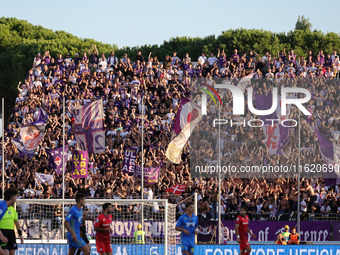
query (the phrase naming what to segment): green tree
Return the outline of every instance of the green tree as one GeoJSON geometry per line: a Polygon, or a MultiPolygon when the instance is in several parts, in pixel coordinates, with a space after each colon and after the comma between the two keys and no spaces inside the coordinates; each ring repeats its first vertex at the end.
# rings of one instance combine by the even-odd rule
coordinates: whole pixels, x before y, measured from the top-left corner
{"type": "Polygon", "coordinates": [[[312,25],[309,19],[310,18],[305,18],[303,14],[300,18],[300,16],[298,16],[298,19],[295,26],[295,30],[310,31],[312,30],[312,25]]]}

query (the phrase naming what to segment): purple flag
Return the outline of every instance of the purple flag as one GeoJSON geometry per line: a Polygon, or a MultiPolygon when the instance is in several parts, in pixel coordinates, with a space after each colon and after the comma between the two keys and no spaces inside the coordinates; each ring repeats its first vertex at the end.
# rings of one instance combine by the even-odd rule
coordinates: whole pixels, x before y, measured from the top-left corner
{"type": "MultiPolygon", "coordinates": [[[[289,107],[287,107],[287,112],[286,116],[281,116],[280,98],[279,97],[278,102],[277,110],[272,113],[268,115],[260,115],[259,117],[264,123],[263,128],[265,136],[265,144],[268,149],[269,154],[272,155],[276,154],[281,155],[283,151],[283,147],[289,142],[289,128],[284,126],[280,125],[277,121],[273,123],[270,121],[265,121],[268,119],[274,119],[282,121],[289,115],[289,107]]],[[[273,101],[272,94],[266,95],[255,95],[256,108],[259,110],[267,110],[271,108],[273,101]]]]}
{"type": "MultiPolygon", "coordinates": [[[[63,151],[63,147],[52,150],[48,150],[48,152],[50,156],[49,160],[50,166],[54,168],[56,170],[56,174],[62,174],[63,168],[63,157],[62,159],[63,151]]],[[[68,157],[68,148],[66,145],[64,151],[65,152],[64,157],[64,164],[66,170],[67,161],[68,157]]]]}
{"type": "Polygon", "coordinates": [[[76,130],[75,137],[79,145],[81,150],[87,151],[90,153],[100,153],[105,151],[105,141],[104,118],[103,105],[102,100],[98,100],[79,108],[74,109],[72,112],[73,116],[75,119],[75,128],[76,130]]]}
{"type": "Polygon", "coordinates": [[[320,149],[322,154],[322,156],[325,161],[326,162],[330,164],[339,164],[340,162],[339,157],[340,159],[340,146],[336,144],[334,144],[320,133],[319,129],[317,124],[316,123],[315,128],[316,132],[319,142],[320,149]]]}
{"type": "Polygon", "coordinates": [[[44,111],[42,107],[40,107],[38,111],[37,121],[38,120],[42,120],[46,122],[48,122],[48,116],[45,111],[44,111]]]}
{"type": "MultiPolygon", "coordinates": [[[[147,184],[153,184],[158,183],[159,179],[159,167],[154,167],[156,168],[145,168],[143,169],[144,173],[144,183],[147,184]]],[[[141,183],[142,171],[141,167],[136,165],[135,167],[134,178],[137,183],[141,183]]]]}
{"type": "MultiPolygon", "coordinates": [[[[315,124],[315,129],[319,142],[319,146],[321,151],[322,157],[327,164],[332,165],[340,164],[340,145],[333,143],[321,134],[318,127],[318,123],[315,124]]],[[[328,172],[324,173],[325,180],[328,184],[335,183],[340,183],[340,180],[331,181],[327,179],[338,178],[339,178],[339,173],[335,172],[328,172]]]]}
{"type": "Polygon", "coordinates": [[[137,148],[127,148],[125,152],[124,157],[122,168],[122,172],[124,173],[128,173],[129,175],[133,175],[135,168],[135,164],[137,152],[137,148]]]}
{"type": "Polygon", "coordinates": [[[88,175],[88,152],[86,151],[73,151],[72,160],[72,178],[86,178],[88,175]]]}

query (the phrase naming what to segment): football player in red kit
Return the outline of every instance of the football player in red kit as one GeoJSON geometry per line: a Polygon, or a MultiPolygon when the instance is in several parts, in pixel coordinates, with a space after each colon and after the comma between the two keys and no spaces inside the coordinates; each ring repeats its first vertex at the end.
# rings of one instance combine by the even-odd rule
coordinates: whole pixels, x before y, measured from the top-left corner
{"type": "Polygon", "coordinates": [[[245,207],[241,207],[240,211],[240,215],[237,217],[236,222],[236,228],[235,228],[237,236],[237,241],[240,245],[240,255],[249,255],[251,251],[251,248],[248,239],[248,233],[250,233],[253,238],[257,238],[256,237],[249,228],[249,218],[246,214],[246,209],[245,207]]]}
{"type": "Polygon", "coordinates": [[[110,235],[113,232],[111,227],[112,221],[112,216],[111,214],[113,210],[113,206],[109,203],[106,203],[102,205],[103,211],[97,218],[94,225],[94,231],[96,231],[96,242],[97,252],[101,255],[112,255],[112,249],[110,235]]]}

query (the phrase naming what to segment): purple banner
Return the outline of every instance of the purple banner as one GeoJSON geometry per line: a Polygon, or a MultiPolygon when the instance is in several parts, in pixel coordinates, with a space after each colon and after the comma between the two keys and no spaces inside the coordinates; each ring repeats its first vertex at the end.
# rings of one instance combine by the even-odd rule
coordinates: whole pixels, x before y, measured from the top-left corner
{"type": "Polygon", "coordinates": [[[72,178],[86,178],[88,175],[88,152],[86,151],[73,151],[72,160],[72,178]]]}
{"type": "Polygon", "coordinates": [[[79,145],[81,150],[86,151],[90,153],[100,153],[105,151],[105,140],[104,119],[103,104],[101,99],[79,108],[74,109],[72,112],[75,122],[74,121],[76,132],[75,137],[79,145]]]}
{"type": "MultiPolygon", "coordinates": [[[[63,160],[62,156],[63,152],[63,148],[62,147],[57,149],[52,150],[48,150],[48,152],[50,156],[49,160],[50,166],[56,170],[56,174],[62,174],[63,166],[63,160]]],[[[66,168],[68,156],[68,148],[69,147],[65,146],[64,162],[65,170],[66,168]]]]}
{"type": "Polygon", "coordinates": [[[333,241],[340,241],[340,222],[333,222],[333,241]]]}
{"type": "MultiPolygon", "coordinates": [[[[140,221],[116,220],[118,221],[113,221],[111,227],[113,231],[112,235],[116,237],[133,237],[134,232],[137,230],[137,227],[140,223],[140,221]]],[[[164,222],[156,221],[144,221],[144,229],[143,229],[146,233],[146,237],[163,237],[164,235],[164,222]]],[[[92,221],[86,221],[86,229],[88,234],[93,235],[94,233],[94,222],[92,221]]],[[[177,235],[180,235],[180,232],[176,231],[177,235]]],[[[174,225],[173,228],[175,227],[174,225]]]]}
{"type": "MultiPolygon", "coordinates": [[[[147,184],[153,184],[158,183],[159,179],[159,167],[154,167],[156,168],[145,168],[143,169],[144,173],[144,183],[147,184]]],[[[141,182],[142,171],[141,167],[136,165],[135,168],[134,177],[136,182],[139,183],[141,182]]]]}
{"type": "MultiPolygon", "coordinates": [[[[249,237],[249,240],[256,241],[274,241],[279,232],[284,232],[284,226],[287,225],[291,227],[296,226],[296,222],[286,221],[250,221],[249,227],[253,232],[256,236],[256,240],[249,237]]],[[[301,222],[301,229],[300,233],[301,241],[330,241],[330,222],[301,222]]],[[[198,236],[198,240],[202,242],[211,242],[211,235],[216,237],[216,233],[211,233],[210,229],[214,229],[214,231],[218,231],[218,224],[214,222],[210,221],[199,221],[199,225],[200,233],[198,236]]],[[[222,221],[224,228],[222,230],[223,236],[222,243],[226,243],[229,241],[236,241],[235,225],[235,221],[222,221]]],[[[333,227],[334,231],[336,229],[333,227]]]]}
{"type": "Polygon", "coordinates": [[[127,148],[125,152],[124,157],[122,168],[122,172],[124,173],[128,173],[129,175],[133,175],[135,168],[135,164],[137,152],[137,148],[127,148]]]}
{"type": "Polygon", "coordinates": [[[218,226],[218,222],[214,221],[202,220],[204,221],[199,221],[199,223],[197,239],[198,242],[212,242],[215,240],[216,243],[216,233],[218,232],[217,228],[218,226]]]}

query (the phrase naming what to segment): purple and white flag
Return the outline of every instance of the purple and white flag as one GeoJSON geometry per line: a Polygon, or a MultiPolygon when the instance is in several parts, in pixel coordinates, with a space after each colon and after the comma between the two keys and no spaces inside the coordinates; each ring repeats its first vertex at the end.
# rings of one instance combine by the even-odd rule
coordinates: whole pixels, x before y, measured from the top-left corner
{"type": "MultiPolygon", "coordinates": [[[[50,156],[49,160],[50,166],[54,168],[56,170],[56,174],[62,174],[63,168],[63,156],[62,158],[63,152],[63,147],[52,150],[49,150],[48,152],[50,156]]],[[[68,157],[68,148],[69,147],[65,146],[64,153],[64,164],[66,170],[66,168],[68,157]]]]}
{"type": "MultiPolygon", "coordinates": [[[[264,122],[263,128],[265,136],[265,144],[267,148],[270,155],[282,154],[282,150],[285,145],[289,142],[289,128],[281,125],[276,121],[274,123],[266,121],[269,119],[273,119],[278,120],[281,122],[289,116],[289,107],[287,107],[287,113],[285,116],[281,116],[281,109],[280,105],[281,101],[279,97],[277,109],[280,109],[268,115],[262,115],[258,117],[264,122]]],[[[266,95],[255,95],[255,99],[256,105],[257,110],[267,110],[271,108],[273,101],[272,94],[266,95]]]]}
{"type": "MultiPolygon", "coordinates": [[[[147,184],[153,184],[158,183],[159,179],[159,167],[154,167],[156,168],[145,168],[143,169],[144,175],[144,183],[147,184]]],[[[140,183],[141,181],[142,175],[142,171],[141,167],[136,165],[135,167],[134,178],[137,183],[140,183]]]]}
{"type": "Polygon", "coordinates": [[[104,116],[103,105],[102,100],[98,100],[79,108],[74,109],[72,112],[73,116],[75,119],[75,128],[76,130],[75,137],[79,145],[81,150],[86,151],[90,153],[100,153],[105,151],[105,137],[104,120],[104,116]]]}
{"type": "Polygon", "coordinates": [[[36,180],[37,180],[42,184],[43,184],[47,181],[49,185],[52,185],[53,187],[54,183],[54,179],[53,175],[38,173],[35,174],[36,180]]]}
{"type": "Polygon", "coordinates": [[[86,178],[88,175],[88,163],[89,161],[88,156],[88,152],[86,151],[73,151],[72,160],[72,178],[86,178]]]}
{"type": "Polygon", "coordinates": [[[48,116],[42,107],[39,107],[39,110],[37,112],[37,119],[40,120],[45,120],[43,121],[48,122],[48,116]]]}
{"type": "Polygon", "coordinates": [[[122,168],[122,172],[124,173],[128,173],[129,175],[133,175],[133,174],[135,170],[135,165],[137,152],[137,148],[127,148],[125,152],[124,157],[122,168]]]}
{"type": "Polygon", "coordinates": [[[244,77],[238,82],[237,87],[243,91],[241,92],[244,92],[246,88],[250,81],[256,73],[254,73],[256,72],[252,73],[244,77]]]}

